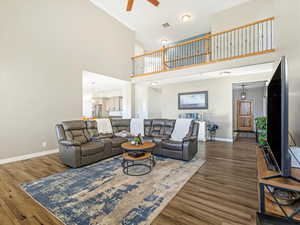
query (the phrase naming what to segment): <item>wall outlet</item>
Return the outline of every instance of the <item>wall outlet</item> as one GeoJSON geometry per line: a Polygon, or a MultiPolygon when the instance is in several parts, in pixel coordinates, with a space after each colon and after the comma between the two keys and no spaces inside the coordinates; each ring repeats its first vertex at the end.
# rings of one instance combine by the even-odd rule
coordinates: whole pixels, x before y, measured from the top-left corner
{"type": "Polygon", "coordinates": [[[42,147],[45,148],[47,147],[47,142],[42,142],[42,147]]]}

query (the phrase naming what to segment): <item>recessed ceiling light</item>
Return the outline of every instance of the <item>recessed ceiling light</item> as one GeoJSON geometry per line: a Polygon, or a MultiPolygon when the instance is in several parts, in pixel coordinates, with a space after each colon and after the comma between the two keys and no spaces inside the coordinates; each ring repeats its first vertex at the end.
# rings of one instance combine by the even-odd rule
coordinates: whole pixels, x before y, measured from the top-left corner
{"type": "Polygon", "coordinates": [[[181,22],[184,23],[186,23],[190,21],[192,17],[191,16],[190,14],[184,14],[181,18],[181,22]]]}
{"type": "Polygon", "coordinates": [[[151,84],[152,86],[156,86],[160,84],[159,83],[157,80],[156,82],[152,82],[151,84]]]}
{"type": "Polygon", "coordinates": [[[168,43],[168,40],[164,40],[166,39],[162,40],[161,39],[161,43],[162,47],[166,47],[168,43]]]}

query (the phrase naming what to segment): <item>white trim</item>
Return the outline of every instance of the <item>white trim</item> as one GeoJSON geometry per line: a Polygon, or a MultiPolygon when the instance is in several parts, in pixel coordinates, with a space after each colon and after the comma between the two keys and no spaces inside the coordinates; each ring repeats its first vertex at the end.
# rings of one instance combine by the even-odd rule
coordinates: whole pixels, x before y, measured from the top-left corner
{"type": "Polygon", "coordinates": [[[58,149],[54,149],[52,150],[45,151],[41,152],[38,152],[30,154],[14,157],[9,158],[5,159],[0,159],[0,165],[3,164],[19,161],[28,159],[38,157],[47,155],[57,153],[60,151],[58,149]]]}
{"type": "Polygon", "coordinates": [[[220,138],[216,137],[215,139],[216,141],[225,142],[233,142],[233,139],[231,138],[220,138]]]}

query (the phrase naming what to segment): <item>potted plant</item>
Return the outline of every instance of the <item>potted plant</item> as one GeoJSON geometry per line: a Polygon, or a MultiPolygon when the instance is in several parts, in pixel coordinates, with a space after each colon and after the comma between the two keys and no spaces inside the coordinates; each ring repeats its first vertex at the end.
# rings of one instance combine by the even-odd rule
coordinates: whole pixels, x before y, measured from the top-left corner
{"type": "Polygon", "coordinates": [[[210,141],[213,141],[215,139],[217,130],[218,130],[219,126],[216,124],[208,124],[207,128],[209,133],[210,139],[210,141]]]}
{"type": "Polygon", "coordinates": [[[259,145],[263,147],[268,145],[267,142],[267,118],[265,117],[257,117],[255,120],[257,135],[257,140],[259,144],[259,145]]]}
{"type": "Polygon", "coordinates": [[[141,134],[138,135],[138,136],[134,138],[131,142],[131,144],[136,145],[142,145],[143,143],[143,137],[142,139],[141,134]]]}

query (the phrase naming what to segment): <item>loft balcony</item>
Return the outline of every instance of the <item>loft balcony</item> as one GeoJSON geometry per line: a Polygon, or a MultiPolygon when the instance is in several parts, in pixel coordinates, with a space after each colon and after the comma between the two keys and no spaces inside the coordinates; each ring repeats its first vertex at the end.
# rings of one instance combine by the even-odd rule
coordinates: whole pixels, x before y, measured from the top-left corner
{"type": "Polygon", "coordinates": [[[171,46],[159,49],[151,52],[147,52],[142,55],[132,57],[133,65],[133,69],[132,78],[142,77],[146,76],[170,71],[174,71],[199,66],[239,59],[252,56],[256,56],[275,52],[274,43],[274,17],[271,17],[225,31],[212,34],[208,34],[202,37],[171,46]]]}

